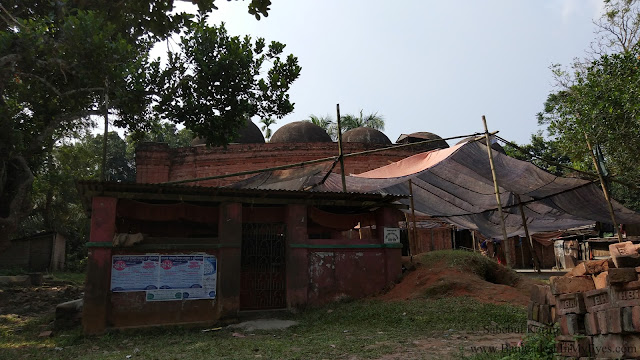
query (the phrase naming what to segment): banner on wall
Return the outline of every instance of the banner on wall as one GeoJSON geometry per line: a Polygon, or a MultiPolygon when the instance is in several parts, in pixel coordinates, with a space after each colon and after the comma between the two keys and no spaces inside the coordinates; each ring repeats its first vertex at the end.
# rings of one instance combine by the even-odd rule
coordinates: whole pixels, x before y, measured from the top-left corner
{"type": "Polygon", "coordinates": [[[217,275],[217,260],[215,256],[200,254],[196,255],[117,255],[112,257],[111,292],[123,292],[146,291],[146,301],[166,301],[208,299],[215,299],[216,295],[217,275]]]}

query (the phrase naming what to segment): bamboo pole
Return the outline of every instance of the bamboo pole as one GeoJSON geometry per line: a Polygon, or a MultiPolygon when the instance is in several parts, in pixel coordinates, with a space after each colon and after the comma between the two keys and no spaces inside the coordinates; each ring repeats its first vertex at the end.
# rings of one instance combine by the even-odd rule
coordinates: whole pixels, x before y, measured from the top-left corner
{"type": "MultiPolygon", "coordinates": [[[[525,236],[529,243],[531,248],[532,258],[534,264],[534,268],[537,272],[541,271],[540,263],[538,259],[533,245],[533,241],[529,233],[525,214],[524,213],[524,208],[521,201],[520,196],[516,193],[516,198],[518,202],[519,210],[521,215],[523,227],[525,232],[525,236]]],[[[524,256],[522,260],[524,261],[524,256]]]]}
{"type": "Polygon", "coordinates": [[[103,147],[102,162],[101,181],[106,181],[106,170],[107,150],[108,128],[109,124],[108,119],[109,100],[108,93],[108,84],[105,78],[104,102],[104,126],[103,147]]]}
{"type": "MultiPolygon", "coordinates": [[[[414,200],[412,188],[412,181],[410,178],[409,182],[410,204],[411,205],[412,219],[413,224],[412,231],[412,236],[414,244],[414,246],[417,239],[417,226],[415,212],[414,200]]],[[[413,251],[411,251],[411,240],[409,243],[410,245],[411,261],[413,261],[413,251]]]]}
{"type": "Polygon", "coordinates": [[[511,247],[509,243],[505,225],[501,201],[499,193],[499,185],[498,183],[493,160],[492,150],[490,142],[488,129],[485,116],[483,114],[482,119],[485,131],[485,135],[487,150],[488,155],[491,169],[495,192],[501,224],[504,242],[503,248],[505,252],[505,259],[508,267],[512,265],[510,256],[511,254],[511,247]]]}
{"type": "Polygon", "coordinates": [[[610,197],[608,190],[604,181],[604,179],[599,166],[592,147],[586,132],[584,132],[586,142],[597,173],[599,178],[605,199],[606,199],[612,222],[614,229],[617,233],[619,242],[623,241],[622,235],[618,228],[617,222],[615,216],[610,197]]]}
{"type": "Polygon", "coordinates": [[[477,248],[477,246],[475,236],[475,230],[471,230],[471,233],[473,245],[474,254],[476,252],[477,248]]]}
{"type": "Polygon", "coordinates": [[[339,157],[341,172],[342,188],[343,192],[347,192],[346,187],[346,182],[344,164],[344,160],[342,144],[341,124],[340,115],[340,109],[339,104],[336,105],[337,117],[337,131],[338,139],[339,157]]]}

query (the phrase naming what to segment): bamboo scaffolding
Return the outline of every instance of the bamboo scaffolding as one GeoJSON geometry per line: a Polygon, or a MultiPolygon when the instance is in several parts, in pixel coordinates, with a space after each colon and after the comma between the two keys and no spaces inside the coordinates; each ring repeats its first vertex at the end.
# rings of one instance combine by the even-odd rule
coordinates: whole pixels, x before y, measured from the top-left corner
{"type": "MultiPolygon", "coordinates": [[[[522,222],[525,234],[525,238],[526,237],[530,245],[533,263],[534,263],[534,268],[537,272],[541,272],[540,262],[539,261],[533,245],[533,241],[529,233],[525,214],[524,213],[524,207],[521,200],[519,195],[516,193],[516,198],[518,202],[520,214],[521,214],[522,222]]],[[[524,256],[522,252],[523,263],[524,261],[524,256]]]]}
{"type": "Polygon", "coordinates": [[[341,123],[340,108],[339,104],[336,105],[337,117],[337,127],[338,143],[339,153],[338,158],[340,163],[341,173],[342,188],[343,192],[347,192],[346,187],[345,169],[344,164],[344,160],[342,144],[341,123]]]}
{"type": "MultiPolygon", "coordinates": [[[[289,169],[292,168],[319,163],[332,161],[336,161],[338,157],[336,156],[329,157],[312,160],[309,160],[290,164],[261,169],[244,171],[228,174],[224,174],[212,176],[163,182],[161,184],[177,184],[211,180],[237,176],[256,174],[269,171],[289,169]]],[[[342,154],[344,158],[354,156],[358,156],[373,153],[386,151],[404,147],[415,146],[439,141],[443,141],[470,137],[480,135],[477,133],[474,134],[422,141],[408,144],[400,144],[387,147],[346,154],[342,154]]],[[[498,133],[498,131],[489,134],[492,135],[498,133]]]]}
{"type": "Polygon", "coordinates": [[[596,158],[593,149],[586,132],[584,132],[585,140],[595,167],[599,178],[605,199],[606,199],[612,222],[615,231],[616,231],[619,242],[623,241],[622,235],[618,228],[617,222],[615,216],[611,201],[608,190],[604,181],[604,179],[596,158]]]}
{"type": "Polygon", "coordinates": [[[504,246],[505,258],[507,266],[512,266],[511,259],[511,247],[509,243],[505,225],[501,201],[499,191],[499,186],[495,169],[489,135],[488,129],[485,116],[483,114],[482,119],[485,131],[485,136],[487,149],[491,170],[498,209],[500,219],[504,242],[504,246]]]}

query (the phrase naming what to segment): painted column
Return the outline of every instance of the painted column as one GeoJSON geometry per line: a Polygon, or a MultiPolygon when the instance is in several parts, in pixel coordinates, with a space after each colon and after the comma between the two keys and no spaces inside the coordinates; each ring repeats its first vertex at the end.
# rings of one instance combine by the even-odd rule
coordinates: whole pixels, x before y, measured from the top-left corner
{"type": "Polygon", "coordinates": [[[107,328],[107,319],[110,303],[111,250],[110,246],[116,231],[116,213],[117,199],[108,197],[93,197],[92,202],[92,209],[90,239],[91,243],[105,243],[105,247],[95,247],[89,248],[82,321],[85,335],[102,334],[107,328]]]}
{"type": "Polygon", "coordinates": [[[220,203],[218,230],[218,235],[220,246],[218,260],[218,289],[217,298],[221,318],[236,317],[239,310],[240,296],[241,249],[242,239],[242,203],[220,203]]]}
{"type": "MultiPolygon", "coordinates": [[[[387,284],[395,281],[402,274],[401,251],[401,247],[395,248],[388,248],[384,247],[383,251],[386,280],[387,284]]],[[[376,211],[376,234],[379,240],[379,243],[384,244],[384,227],[390,227],[397,228],[399,219],[397,212],[399,211],[391,208],[381,208],[376,211]]]]}
{"type": "Polygon", "coordinates": [[[307,219],[307,206],[299,204],[291,204],[286,206],[286,211],[285,216],[287,236],[287,305],[290,309],[307,303],[309,280],[309,270],[308,249],[305,248],[291,247],[290,244],[308,244],[307,219]]]}

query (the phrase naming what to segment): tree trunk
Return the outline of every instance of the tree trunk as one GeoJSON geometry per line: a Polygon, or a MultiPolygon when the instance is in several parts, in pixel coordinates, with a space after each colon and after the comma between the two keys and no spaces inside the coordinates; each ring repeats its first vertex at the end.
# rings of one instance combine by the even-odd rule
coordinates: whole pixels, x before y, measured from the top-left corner
{"type": "Polygon", "coordinates": [[[21,220],[29,214],[31,205],[30,200],[29,193],[32,187],[34,177],[24,157],[20,156],[15,156],[4,160],[0,160],[3,164],[0,167],[0,180],[2,180],[0,196],[0,252],[9,247],[10,243],[10,237],[16,230],[21,220]]]}

